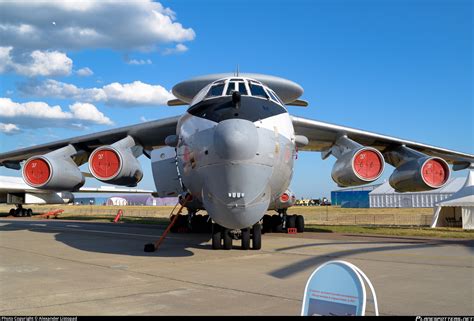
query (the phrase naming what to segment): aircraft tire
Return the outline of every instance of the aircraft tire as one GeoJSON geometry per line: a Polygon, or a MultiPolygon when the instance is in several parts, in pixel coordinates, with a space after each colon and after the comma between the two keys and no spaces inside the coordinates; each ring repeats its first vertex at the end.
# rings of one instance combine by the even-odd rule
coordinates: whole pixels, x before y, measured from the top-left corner
{"type": "Polygon", "coordinates": [[[212,221],[209,216],[204,216],[204,217],[206,221],[206,232],[211,233],[212,231],[212,221]]]}
{"type": "Polygon", "coordinates": [[[195,215],[191,220],[191,231],[194,233],[199,233],[203,232],[202,216],[198,214],[199,215],[195,215]]]}
{"type": "Polygon", "coordinates": [[[31,209],[27,209],[26,213],[28,217],[31,217],[33,213],[32,209],[30,208],[31,209]]]}
{"type": "Polygon", "coordinates": [[[276,233],[281,233],[283,230],[283,225],[281,219],[279,215],[273,215],[272,218],[272,231],[276,233]]]}
{"type": "Polygon", "coordinates": [[[242,236],[241,243],[241,248],[244,250],[248,250],[250,247],[250,229],[248,228],[246,228],[241,230],[241,238],[242,236]]]}
{"type": "Polygon", "coordinates": [[[297,232],[299,233],[303,233],[304,231],[304,217],[301,215],[297,215],[296,218],[296,224],[297,232]]]}
{"type": "Polygon", "coordinates": [[[222,231],[223,244],[223,248],[226,250],[228,250],[232,249],[232,238],[230,234],[230,230],[226,228],[225,227],[222,231]]]}
{"type": "Polygon", "coordinates": [[[261,248],[261,225],[257,223],[257,224],[254,225],[252,229],[252,249],[255,250],[260,250],[261,248]]]}
{"type": "Polygon", "coordinates": [[[10,208],[9,215],[11,216],[15,216],[15,210],[13,207],[11,210],[10,208]]]}
{"type": "Polygon", "coordinates": [[[221,227],[217,224],[213,223],[215,224],[212,224],[212,248],[215,249],[221,249],[222,247],[222,238],[221,227]]]}
{"type": "MultiPolygon", "coordinates": [[[[179,218],[178,218],[174,225],[171,227],[170,232],[175,233],[176,233],[178,228],[179,222],[179,218]]],[[[171,215],[170,220],[170,222],[172,222],[176,215],[171,215]]]]}
{"type": "Polygon", "coordinates": [[[289,228],[295,228],[296,224],[296,219],[295,215],[288,215],[287,218],[286,227],[289,228]]]}
{"type": "Polygon", "coordinates": [[[273,232],[272,231],[272,216],[271,216],[267,214],[263,216],[262,225],[262,234],[267,233],[273,232]]]}

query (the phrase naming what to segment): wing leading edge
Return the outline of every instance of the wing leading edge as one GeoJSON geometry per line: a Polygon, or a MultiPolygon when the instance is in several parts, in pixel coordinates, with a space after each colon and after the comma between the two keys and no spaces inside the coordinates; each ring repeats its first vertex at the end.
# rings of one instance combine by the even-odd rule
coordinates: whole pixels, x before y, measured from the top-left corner
{"type": "Polygon", "coordinates": [[[86,162],[90,153],[96,148],[103,145],[114,143],[128,136],[132,136],[136,142],[146,150],[150,150],[157,147],[165,145],[164,141],[167,136],[176,134],[176,128],[178,120],[180,116],[172,117],[119,128],[81,136],[66,139],[44,144],[12,151],[4,153],[0,153],[0,166],[16,169],[20,169],[20,162],[33,156],[48,153],[71,144],[80,152],[72,158],[79,167],[86,162]]]}
{"type": "Polygon", "coordinates": [[[466,168],[472,163],[474,163],[474,155],[455,151],[447,149],[406,140],[370,132],[323,122],[309,119],[292,116],[292,120],[296,135],[302,135],[308,138],[309,143],[298,150],[327,152],[341,136],[346,136],[352,140],[362,145],[374,147],[383,153],[400,146],[405,146],[430,156],[436,156],[444,159],[449,163],[454,165],[452,169],[457,170],[466,168]]]}

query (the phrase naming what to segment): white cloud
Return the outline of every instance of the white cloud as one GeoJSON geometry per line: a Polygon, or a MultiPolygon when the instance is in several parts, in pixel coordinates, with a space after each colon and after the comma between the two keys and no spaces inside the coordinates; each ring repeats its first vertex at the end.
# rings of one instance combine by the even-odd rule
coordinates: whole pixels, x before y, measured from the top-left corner
{"type": "Polygon", "coordinates": [[[45,97],[67,99],[89,102],[103,102],[110,105],[122,106],[126,107],[166,105],[168,100],[174,99],[174,96],[170,92],[160,85],[152,85],[137,81],[125,84],[121,84],[117,82],[106,85],[100,88],[80,88],[74,85],[61,82],[51,79],[39,83],[35,81],[31,81],[19,85],[18,89],[24,96],[45,97]]]}
{"type": "Polygon", "coordinates": [[[186,51],[189,49],[186,46],[180,43],[181,44],[177,44],[175,48],[166,48],[163,53],[163,55],[167,55],[177,53],[181,53],[186,51]]]}
{"type": "Polygon", "coordinates": [[[0,123],[0,132],[8,135],[12,135],[15,134],[20,133],[20,130],[18,126],[14,124],[8,123],[0,123]]]}
{"type": "Polygon", "coordinates": [[[86,67],[84,68],[82,68],[76,71],[76,73],[78,76],[85,77],[93,75],[93,71],[90,68],[86,67]]]}
{"type": "Polygon", "coordinates": [[[0,37],[3,45],[30,51],[50,49],[62,50],[92,48],[136,49],[147,50],[153,49],[158,44],[189,41],[195,39],[195,32],[190,28],[184,28],[181,23],[176,22],[176,15],[171,9],[163,7],[160,3],[151,0],[131,1],[58,1],[12,1],[0,2],[1,19],[0,24],[0,37]]]}
{"type": "Polygon", "coordinates": [[[144,83],[140,81],[134,81],[133,83],[123,84],[117,83],[117,82],[104,86],[103,89],[106,94],[108,103],[123,105],[165,105],[167,101],[175,97],[163,87],[159,85],[152,85],[144,83]]]}
{"type": "Polygon", "coordinates": [[[136,60],[138,59],[133,59],[131,60],[130,60],[126,63],[133,65],[139,65],[152,64],[152,61],[149,59],[145,59],[147,60],[142,59],[136,60]]]}
{"type": "Polygon", "coordinates": [[[11,54],[13,47],[9,46],[10,47],[0,47],[0,73],[9,72],[14,72],[28,77],[39,76],[63,76],[71,74],[73,62],[66,54],[58,51],[45,51],[35,50],[32,52],[19,54],[13,58],[11,54]]]}
{"type": "Polygon", "coordinates": [[[86,125],[111,125],[114,123],[93,105],[88,103],[75,103],[69,106],[70,111],[63,111],[59,105],[51,106],[43,102],[29,102],[21,103],[15,102],[8,98],[0,98],[0,121],[10,124],[14,124],[18,129],[18,125],[29,128],[55,127],[78,128],[82,128],[86,125]]]}

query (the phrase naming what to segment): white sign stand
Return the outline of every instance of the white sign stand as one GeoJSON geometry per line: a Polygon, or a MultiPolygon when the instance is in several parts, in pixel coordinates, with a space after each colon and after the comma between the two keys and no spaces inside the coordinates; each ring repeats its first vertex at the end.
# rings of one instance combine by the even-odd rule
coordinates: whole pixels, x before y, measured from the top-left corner
{"type": "Polygon", "coordinates": [[[371,291],[374,304],[375,316],[379,315],[377,298],[374,287],[369,279],[361,269],[349,262],[338,260],[327,262],[318,267],[311,275],[307,282],[305,289],[301,313],[302,316],[313,315],[365,315],[366,309],[366,283],[371,291]],[[317,303],[313,305],[312,301],[317,303]]]}

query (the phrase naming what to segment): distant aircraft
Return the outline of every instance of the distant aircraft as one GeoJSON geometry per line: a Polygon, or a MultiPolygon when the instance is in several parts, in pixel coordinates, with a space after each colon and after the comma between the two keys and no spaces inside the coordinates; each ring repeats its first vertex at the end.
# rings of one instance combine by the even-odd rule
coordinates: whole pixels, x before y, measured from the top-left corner
{"type": "Polygon", "coordinates": [[[265,212],[280,200],[288,199],[286,192],[291,180],[296,151],[320,151],[324,160],[331,155],[337,159],[332,171],[332,178],[340,186],[355,186],[373,182],[383,173],[385,161],[396,168],[390,178],[390,184],[398,191],[421,191],[443,187],[451,174],[447,163],[453,164],[453,170],[467,169],[474,160],[474,155],[459,152],[360,130],[289,115],[286,105],[306,107],[308,102],[298,99],[303,93],[302,87],[287,79],[261,74],[214,74],[194,78],[175,85],[172,90],[176,98],[168,102],[169,106],[190,105],[183,115],[72,138],[0,154],[0,164],[9,168],[20,169],[20,162],[26,160],[23,166],[23,177],[29,185],[39,189],[76,191],[85,181],[78,167],[88,161],[91,174],[99,180],[116,185],[135,186],[144,175],[136,158],[142,154],[151,159],[152,171],[158,195],[163,197],[181,195],[189,212],[187,224],[193,224],[193,218],[198,210],[206,209],[212,221],[212,248],[232,249],[232,238],[239,238],[243,249],[261,249],[261,228],[267,229],[269,224],[295,226],[297,218],[300,225],[302,219],[288,214],[285,208],[275,208],[280,214],[261,222],[265,212]]]}
{"type": "MultiPolygon", "coordinates": [[[[33,213],[31,209],[23,208],[23,205],[28,204],[66,204],[74,201],[74,195],[69,191],[59,191],[49,190],[32,187],[24,182],[24,180],[20,177],[0,176],[0,203],[12,204],[16,204],[18,208],[10,210],[10,215],[17,216],[31,216],[33,213]]],[[[114,186],[102,186],[98,188],[90,187],[82,187],[76,192],[93,193],[151,193],[154,191],[132,188],[117,188],[114,186]]]]}

